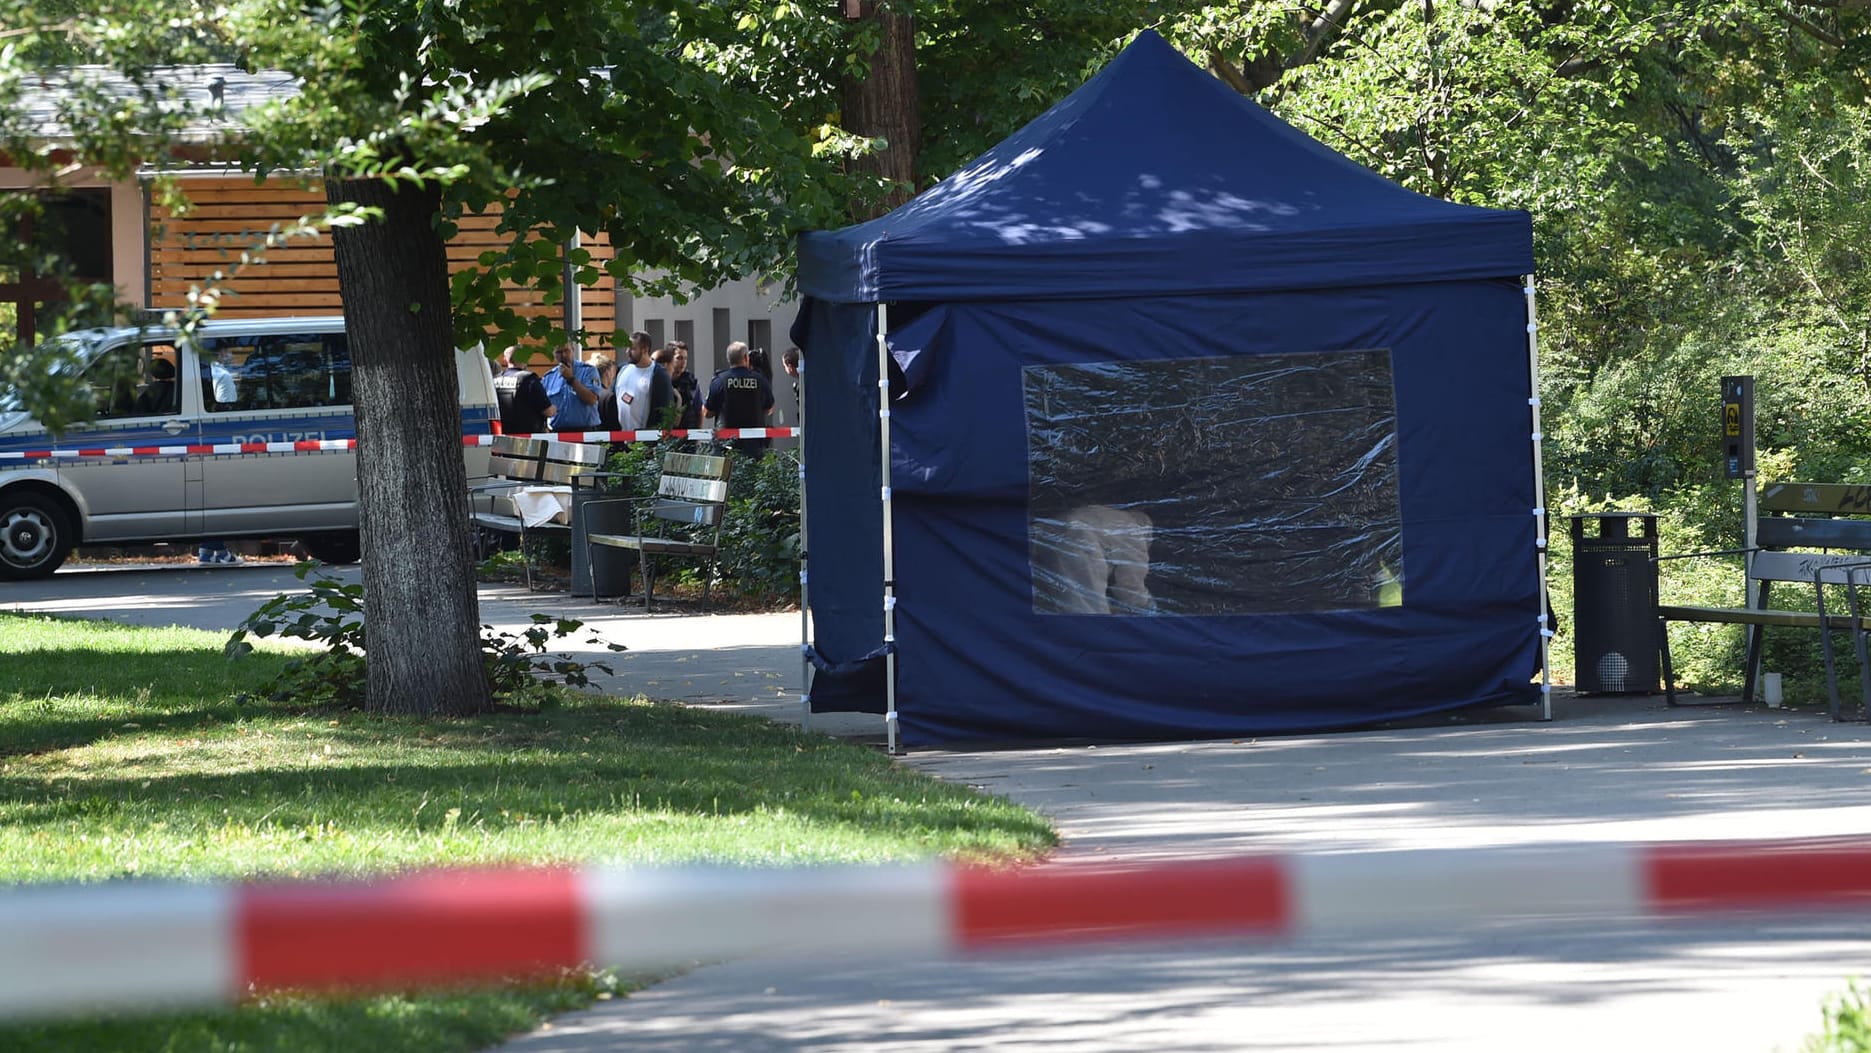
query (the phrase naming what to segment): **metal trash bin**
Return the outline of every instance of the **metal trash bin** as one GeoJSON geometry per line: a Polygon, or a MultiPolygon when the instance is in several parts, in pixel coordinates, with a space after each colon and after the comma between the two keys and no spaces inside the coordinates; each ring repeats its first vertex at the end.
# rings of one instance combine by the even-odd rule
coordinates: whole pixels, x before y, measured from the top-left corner
{"type": "Polygon", "coordinates": [[[1655,694],[1659,689],[1659,641],[1656,558],[1660,549],[1655,514],[1612,512],[1570,516],[1574,571],[1574,604],[1572,630],[1574,640],[1576,689],[1582,693],[1624,693],[1655,694]]]}
{"type": "Polygon", "coordinates": [[[574,596],[618,597],[628,593],[629,578],[634,562],[628,551],[600,546],[594,554],[586,542],[587,533],[630,533],[632,526],[632,505],[624,499],[629,490],[610,491],[573,484],[571,527],[571,582],[569,593],[574,596]],[[611,503],[591,505],[602,500],[611,503]],[[597,590],[594,594],[594,573],[597,590]]]}

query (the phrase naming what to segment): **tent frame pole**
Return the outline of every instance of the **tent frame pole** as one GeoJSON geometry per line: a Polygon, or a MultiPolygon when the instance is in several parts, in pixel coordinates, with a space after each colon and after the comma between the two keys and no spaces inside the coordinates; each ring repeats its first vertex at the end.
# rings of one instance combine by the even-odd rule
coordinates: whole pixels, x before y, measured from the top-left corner
{"type": "Polygon", "coordinates": [[[877,304],[878,403],[882,523],[883,605],[886,687],[886,710],[885,715],[887,750],[892,755],[899,754],[894,610],[896,605],[893,546],[893,508],[891,486],[891,465],[888,328],[887,304],[877,304]]]}
{"type": "Polygon", "coordinates": [[[802,353],[797,369],[797,439],[799,530],[799,604],[801,616],[801,641],[800,722],[802,731],[810,731],[812,711],[809,698],[812,679],[812,666],[810,658],[810,631],[808,571],[809,567],[809,548],[807,526],[805,403],[806,377],[806,363],[802,353]]]}
{"type": "Polygon", "coordinates": [[[1543,442],[1538,354],[1535,275],[1522,275],[1526,312],[1526,327],[1529,362],[1529,398],[1535,507],[1532,511],[1535,519],[1537,562],[1538,626],[1539,630],[1541,682],[1540,693],[1541,720],[1550,721],[1552,717],[1551,644],[1554,633],[1547,601],[1548,553],[1548,523],[1542,449],[1543,442]]]}

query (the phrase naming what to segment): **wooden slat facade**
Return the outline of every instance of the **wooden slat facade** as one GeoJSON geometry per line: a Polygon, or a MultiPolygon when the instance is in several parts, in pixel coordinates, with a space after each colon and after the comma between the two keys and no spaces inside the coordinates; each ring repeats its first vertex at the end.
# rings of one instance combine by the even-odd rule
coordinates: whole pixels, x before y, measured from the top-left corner
{"type": "MultiPolygon", "coordinates": [[[[258,184],[236,179],[183,179],[182,188],[194,207],[189,214],[179,217],[152,205],[149,238],[149,306],[160,309],[184,306],[190,289],[237,262],[241,253],[272,228],[324,210],[322,189],[307,189],[288,179],[258,184]]],[[[328,234],[308,239],[297,238],[266,252],[266,263],[246,266],[236,276],[221,283],[223,293],[217,315],[225,317],[336,313],[342,310],[332,246],[328,234]]],[[[451,274],[473,265],[481,252],[503,247],[503,238],[494,233],[498,215],[465,216],[447,250],[451,274]]],[[[585,330],[608,337],[615,326],[616,299],[609,280],[582,290],[581,320],[585,330]]],[[[560,317],[564,308],[542,304],[539,292],[508,284],[508,302],[520,315],[560,317]]],[[[604,236],[588,236],[582,242],[598,261],[609,257],[604,236]]]]}

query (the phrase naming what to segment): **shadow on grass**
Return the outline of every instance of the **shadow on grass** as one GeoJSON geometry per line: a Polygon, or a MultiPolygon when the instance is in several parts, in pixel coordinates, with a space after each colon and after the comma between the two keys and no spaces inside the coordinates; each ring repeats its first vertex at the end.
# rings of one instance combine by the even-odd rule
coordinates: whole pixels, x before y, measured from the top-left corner
{"type": "MultiPolygon", "coordinates": [[[[192,878],[328,871],[377,872],[407,866],[610,858],[621,861],[875,859],[955,851],[1032,854],[1051,845],[1051,829],[1031,813],[897,767],[877,752],[773,726],[761,719],[653,703],[576,695],[541,711],[421,720],[241,699],[275,673],[286,657],[262,654],[229,663],[215,644],[117,648],[114,636],[105,647],[51,646],[0,654],[0,866],[31,880],[97,879],[131,872],[192,878]]],[[[553,984],[352,999],[282,996],[223,1013],[117,1014],[82,1021],[0,1026],[0,1050],[122,1049],[461,1050],[480,1048],[621,987],[601,977],[570,977],[553,984]]]]}
{"type": "Polygon", "coordinates": [[[204,646],[142,653],[87,648],[42,649],[0,654],[0,715],[0,756],[76,747],[131,730],[189,730],[265,711],[239,702],[242,695],[256,692],[290,657],[263,651],[232,662],[216,648],[204,646]]]}
{"type": "Polygon", "coordinates": [[[851,827],[919,838],[987,832],[1033,846],[1044,837],[1044,825],[1016,810],[987,807],[978,795],[895,767],[874,752],[780,729],[753,718],[695,712],[671,706],[591,700],[553,711],[427,722],[349,714],[270,721],[234,728],[200,712],[121,734],[137,737],[137,750],[109,761],[108,770],[29,770],[0,777],[0,814],[17,834],[87,823],[132,825],[159,817],[177,831],[234,825],[292,830],[337,821],[354,834],[424,835],[459,828],[496,836],[528,826],[657,817],[717,819],[784,813],[814,827],[851,827]],[[223,753],[234,770],[215,770],[223,753]]]}
{"type": "MultiPolygon", "coordinates": [[[[0,814],[11,837],[68,839],[81,832],[129,832],[159,825],[170,839],[224,832],[263,841],[292,831],[330,828],[411,852],[403,839],[441,834],[486,839],[473,852],[523,857],[560,855],[572,828],[628,839],[644,828],[679,826],[702,843],[693,855],[718,854],[729,838],[722,823],[759,817],[757,836],[774,844],[789,830],[860,830],[933,851],[970,845],[1028,854],[1050,844],[1050,829],[1029,813],[897,767],[876,752],[774,726],[756,717],[567,693],[562,703],[537,711],[508,710],[468,717],[415,718],[300,706],[251,697],[288,657],[259,653],[231,662],[208,646],[132,653],[82,648],[46,649],[0,657],[0,681],[18,685],[0,700],[0,758],[13,758],[0,777],[0,814]]],[[[186,853],[167,848],[175,866],[187,867],[186,853]]],[[[651,830],[666,847],[682,838],[651,830]]]]}

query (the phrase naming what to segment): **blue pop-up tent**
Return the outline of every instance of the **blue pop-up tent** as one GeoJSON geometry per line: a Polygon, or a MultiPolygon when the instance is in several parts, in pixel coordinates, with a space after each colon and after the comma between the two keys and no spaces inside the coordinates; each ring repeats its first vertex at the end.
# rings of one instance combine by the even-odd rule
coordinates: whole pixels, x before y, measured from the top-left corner
{"type": "Polygon", "coordinates": [[[1527,214],[1456,205],[1409,192],[1341,157],[1227,88],[1148,31],[1074,94],[955,174],[882,219],[800,238],[799,284],[807,299],[793,333],[805,359],[808,554],[814,710],[891,711],[905,741],[1224,736],[1339,727],[1474,705],[1541,704],[1544,610],[1531,300],[1531,230],[1527,214]]]}

